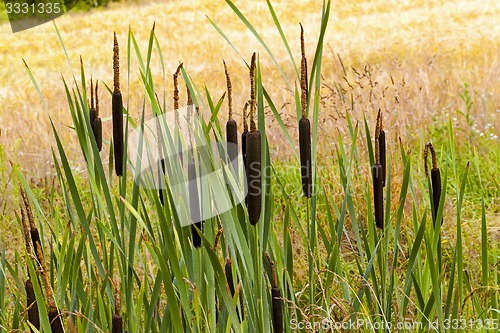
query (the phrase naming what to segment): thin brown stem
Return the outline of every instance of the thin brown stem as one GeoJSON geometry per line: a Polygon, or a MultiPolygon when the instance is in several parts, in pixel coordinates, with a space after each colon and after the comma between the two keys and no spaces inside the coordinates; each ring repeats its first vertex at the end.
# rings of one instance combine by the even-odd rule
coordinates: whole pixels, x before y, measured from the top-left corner
{"type": "Polygon", "coordinates": [[[119,71],[119,47],[117,39],[116,32],[114,32],[114,37],[113,58],[113,63],[114,83],[114,92],[120,92],[119,71]]]}
{"type": "Polygon", "coordinates": [[[254,119],[254,115],[256,107],[255,88],[255,79],[256,57],[256,53],[254,52],[252,56],[250,70],[250,102],[250,131],[253,132],[257,130],[256,128],[256,124],[254,119]]]}

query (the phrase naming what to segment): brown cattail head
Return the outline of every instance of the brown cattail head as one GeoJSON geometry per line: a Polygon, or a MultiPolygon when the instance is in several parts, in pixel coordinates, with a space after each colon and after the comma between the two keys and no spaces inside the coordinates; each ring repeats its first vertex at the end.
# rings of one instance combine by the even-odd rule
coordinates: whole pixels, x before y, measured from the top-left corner
{"type": "Polygon", "coordinates": [[[235,292],[233,276],[232,271],[232,262],[229,256],[227,256],[225,262],[225,267],[224,265],[225,270],[226,280],[227,281],[229,290],[232,296],[234,297],[235,292]]]}
{"type": "Polygon", "coordinates": [[[302,185],[303,193],[305,197],[310,198],[312,194],[312,173],[311,150],[311,127],[309,119],[305,117],[302,117],[299,122],[299,143],[300,155],[301,169],[302,185]]]}
{"type": "Polygon", "coordinates": [[[120,92],[119,71],[119,47],[117,39],[116,32],[114,32],[114,39],[113,56],[113,60],[114,86],[114,92],[120,92]]]}
{"type": "Polygon", "coordinates": [[[90,103],[90,107],[89,114],[90,124],[93,124],[93,122],[96,116],[96,111],[94,101],[94,93],[93,80],[91,76],[91,84],[90,82],[91,87],[90,90],[91,94],[90,103]]]}
{"type": "Polygon", "coordinates": [[[54,306],[49,306],[48,313],[48,315],[52,333],[64,333],[64,331],[61,317],[56,307],[54,306]]]}
{"type": "Polygon", "coordinates": [[[268,253],[266,253],[266,257],[270,266],[271,272],[271,279],[270,277],[271,283],[272,306],[273,328],[273,332],[278,332],[280,333],[284,331],[283,322],[282,300],[281,291],[280,292],[276,271],[275,266],[268,253]]]}
{"type": "Polygon", "coordinates": [[[247,133],[246,138],[246,164],[247,180],[248,192],[246,200],[250,223],[254,225],[259,221],[261,210],[262,191],[261,166],[261,137],[259,131],[252,131],[247,133]]]}
{"type": "Polygon", "coordinates": [[[123,321],[121,316],[117,314],[113,314],[112,319],[112,333],[122,333],[123,331],[123,321]]]}
{"type": "Polygon", "coordinates": [[[384,225],[383,200],[383,186],[382,182],[383,176],[382,177],[383,170],[381,164],[375,164],[372,168],[373,185],[374,201],[374,213],[376,225],[379,228],[383,229],[384,225]]]}
{"type": "Polygon", "coordinates": [[[100,118],[99,117],[99,108],[98,87],[98,81],[96,81],[95,94],[95,102],[94,117],[92,121],[92,108],[91,111],[91,119],[92,129],[99,153],[102,149],[102,122],[100,118]]]}
{"type": "MultiPolygon", "coordinates": [[[[40,322],[39,318],[38,307],[33,287],[33,285],[30,279],[28,279],[25,283],[25,287],[27,302],[28,316],[28,320],[38,331],[40,328],[40,322]]],[[[33,332],[32,328],[30,331],[33,332]]]]}
{"type": "Polygon", "coordinates": [[[246,199],[247,208],[250,222],[254,226],[260,218],[261,210],[262,191],[261,166],[261,139],[260,132],[257,130],[254,115],[256,106],[255,95],[255,78],[256,54],[253,52],[250,69],[250,80],[251,88],[250,93],[251,97],[250,102],[250,132],[247,133],[246,138],[246,163],[247,179],[248,193],[246,199]]]}
{"type": "Polygon", "coordinates": [[[307,113],[308,86],[307,69],[307,60],[305,55],[305,51],[304,32],[302,25],[300,23],[301,31],[301,76],[300,80],[301,90],[301,105],[302,117],[306,117],[307,113]]]}
{"type": "Polygon", "coordinates": [[[188,172],[190,209],[191,219],[193,223],[191,226],[193,246],[197,248],[201,246],[201,238],[199,233],[197,229],[202,229],[201,215],[199,199],[199,190],[197,182],[196,165],[193,159],[191,159],[188,164],[188,172]]]}
{"type": "MultiPolygon", "coordinates": [[[[425,146],[424,153],[424,161],[426,177],[428,178],[429,176],[427,163],[428,155],[429,150],[431,154],[432,163],[432,167],[430,175],[431,176],[432,204],[432,213],[433,217],[434,225],[436,225],[438,209],[439,209],[440,200],[442,189],[440,171],[437,165],[437,160],[435,151],[431,143],[429,143],[425,146]]],[[[443,221],[441,218],[440,225],[443,221]]]]}

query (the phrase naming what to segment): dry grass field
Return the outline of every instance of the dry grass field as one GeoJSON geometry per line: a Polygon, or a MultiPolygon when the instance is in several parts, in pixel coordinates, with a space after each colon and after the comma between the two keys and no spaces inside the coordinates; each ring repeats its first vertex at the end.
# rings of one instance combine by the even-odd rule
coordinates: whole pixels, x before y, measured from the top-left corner
{"type": "MultiPolygon", "coordinates": [[[[461,121],[455,110],[464,110],[460,95],[463,83],[468,83],[474,102],[471,113],[481,131],[488,125],[499,136],[500,116],[497,111],[500,107],[500,50],[500,4],[496,1],[370,1],[334,2],[325,42],[323,73],[325,85],[332,87],[334,82],[346,83],[337,55],[342,59],[354,86],[357,79],[350,68],[361,72],[368,63],[375,83],[381,94],[384,88],[399,100],[386,98],[374,101],[374,109],[381,107],[395,116],[386,118],[393,134],[400,136],[422,136],[422,131],[433,118],[454,115],[461,121]]],[[[183,62],[188,73],[199,86],[206,84],[213,96],[221,96],[224,90],[222,58],[226,60],[234,77],[235,106],[242,106],[246,95],[246,68],[241,58],[209,23],[207,16],[217,23],[247,61],[253,50],[260,52],[265,83],[277,102],[291,103],[293,96],[268,55],[223,1],[159,1],[140,4],[114,4],[105,9],[73,13],[56,20],[74,72],[78,70],[80,55],[89,74],[109,85],[112,79],[111,64],[113,31],[117,32],[121,44],[125,46],[129,25],[145,50],[149,32],[154,22],[165,61],[168,82],[162,82],[159,58],[153,59],[157,84],[164,87],[166,102],[171,104],[172,74],[179,62],[183,62]]],[[[29,165],[34,177],[43,177],[50,171],[52,138],[48,115],[62,128],[70,122],[61,76],[70,81],[72,73],[52,23],[15,34],[10,33],[10,26],[5,23],[0,26],[0,122],[2,126],[1,142],[9,159],[29,165]],[[40,87],[46,107],[41,101],[25,70],[22,59],[28,64],[40,87]]],[[[274,5],[297,62],[299,58],[299,21],[305,26],[306,48],[312,54],[318,33],[321,1],[296,1],[275,1],[274,5]]],[[[238,5],[271,49],[288,79],[293,81],[294,73],[265,3],[238,1],[238,5]]],[[[139,73],[133,70],[130,76],[130,90],[125,90],[131,112],[139,114],[143,96],[138,87],[139,73]]],[[[370,95],[366,86],[355,91],[361,106],[370,95]]],[[[325,105],[335,105],[335,95],[325,86],[325,105]]],[[[103,115],[108,117],[110,98],[102,96],[103,115]]],[[[325,107],[323,111],[326,121],[336,115],[333,107],[325,107]]],[[[329,134],[336,126],[334,120],[325,122],[323,129],[329,134]]],[[[122,71],[126,72],[126,62],[122,61],[122,71]]]]}

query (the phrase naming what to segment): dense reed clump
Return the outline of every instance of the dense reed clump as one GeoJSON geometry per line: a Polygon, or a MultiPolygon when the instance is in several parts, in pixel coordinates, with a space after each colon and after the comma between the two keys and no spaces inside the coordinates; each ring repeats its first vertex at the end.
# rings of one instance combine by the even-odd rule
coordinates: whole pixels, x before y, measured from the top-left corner
{"type": "Polygon", "coordinates": [[[114,156],[115,160],[115,171],[117,176],[122,176],[123,172],[123,156],[124,152],[123,123],[123,101],[120,89],[119,74],[119,47],[116,35],[114,32],[113,62],[114,84],[114,90],[112,96],[112,111],[113,133],[114,156]]]}
{"type": "MultiPolygon", "coordinates": [[[[435,151],[431,143],[427,143],[424,149],[424,160],[426,177],[429,178],[428,165],[427,163],[429,150],[431,154],[432,166],[430,175],[431,179],[432,205],[432,214],[434,225],[436,225],[437,217],[441,194],[442,189],[441,184],[441,179],[440,170],[437,166],[437,161],[435,151]]],[[[440,222],[442,225],[443,221],[441,217],[440,222]]]]}
{"type": "Polygon", "coordinates": [[[384,183],[383,185],[384,169],[381,163],[380,134],[382,129],[382,117],[380,109],[377,116],[376,128],[375,133],[375,163],[372,167],[373,186],[374,204],[374,211],[376,226],[382,229],[384,226],[383,199],[383,191],[384,183]]]}
{"type": "Polygon", "coordinates": [[[273,333],[284,333],[282,300],[281,291],[280,292],[275,266],[268,253],[266,253],[266,257],[270,266],[271,271],[271,275],[270,279],[271,283],[272,309],[272,313],[273,333]]]}
{"type": "Polygon", "coordinates": [[[249,216],[249,220],[252,225],[254,225],[259,221],[261,213],[262,188],[261,153],[261,137],[260,133],[257,129],[254,117],[256,107],[255,84],[256,54],[253,52],[250,69],[250,111],[249,115],[250,123],[250,129],[246,136],[246,161],[247,179],[248,191],[246,203],[249,216]]]}
{"type": "Polygon", "coordinates": [[[89,117],[92,130],[99,153],[102,149],[102,122],[99,116],[99,109],[98,86],[98,81],[96,81],[95,92],[95,101],[94,99],[94,95],[93,82],[91,77],[91,100],[90,115],[89,117]]]}
{"type": "Polygon", "coordinates": [[[237,125],[236,121],[232,117],[233,113],[232,106],[232,88],[231,81],[227,67],[225,61],[223,61],[225,72],[227,86],[228,104],[228,120],[226,124],[226,138],[228,146],[227,149],[228,159],[228,163],[231,163],[234,171],[235,178],[238,179],[238,142],[237,125]]]}
{"type": "Polygon", "coordinates": [[[303,195],[308,198],[310,198],[312,194],[312,175],[311,152],[311,126],[310,121],[307,117],[308,84],[307,71],[307,60],[305,54],[304,31],[302,25],[300,25],[301,29],[301,74],[300,80],[301,94],[301,112],[302,116],[299,122],[299,145],[300,153],[301,171],[303,195]]]}

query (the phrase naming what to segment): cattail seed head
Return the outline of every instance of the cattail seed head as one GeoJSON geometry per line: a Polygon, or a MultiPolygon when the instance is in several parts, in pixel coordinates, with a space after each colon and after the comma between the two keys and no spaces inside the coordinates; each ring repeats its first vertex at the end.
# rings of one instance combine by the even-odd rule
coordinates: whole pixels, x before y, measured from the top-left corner
{"type": "Polygon", "coordinates": [[[64,333],[64,331],[62,321],[58,311],[56,307],[54,306],[49,306],[48,315],[50,323],[52,333],[64,333]]]}
{"type": "MultiPolygon", "coordinates": [[[[431,154],[432,166],[430,175],[431,179],[432,201],[432,213],[434,224],[436,226],[437,219],[437,215],[439,208],[440,200],[442,189],[440,171],[437,165],[437,160],[435,151],[431,143],[429,143],[425,146],[424,153],[424,161],[426,177],[428,178],[429,176],[427,162],[429,150],[431,154]]],[[[443,221],[441,218],[440,224],[442,225],[443,221]]]]}
{"type": "Polygon", "coordinates": [[[190,210],[191,218],[192,222],[196,222],[191,225],[192,236],[193,246],[197,248],[201,246],[201,238],[198,232],[197,228],[201,230],[202,228],[200,207],[199,198],[199,190],[197,182],[196,165],[192,158],[188,165],[188,170],[189,192],[190,210]]]}
{"type": "Polygon", "coordinates": [[[180,74],[183,64],[181,63],[177,68],[174,74],[173,73],[174,91],[173,100],[174,106],[175,118],[175,122],[178,127],[179,123],[179,94],[178,77],[180,74]]]}
{"type": "Polygon", "coordinates": [[[121,316],[117,314],[113,314],[112,319],[112,333],[122,333],[123,331],[123,321],[121,316]]]}
{"type": "Polygon", "coordinates": [[[254,225],[259,221],[261,210],[262,191],[261,166],[261,137],[259,131],[252,131],[247,133],[246,138],[246,157],[247,183],[248,189],[247,200],[246,200],[250,223],[254,225]]]}
{"type": "Polygon", "coordinates": [[[227,256],[225,262],[225,266],[224,266],[226,278],[227,284],[228,282],[228,287],[232,297],[233,295],[234,297],[235,292],[233,276],[232,271],[232,262],[229,256],[227,256]]]}
{"type": "Polygon", "coordinates": [[[383,178],[383,170],[381,164],[375,164],[372,168],[373,185],[374,201],[374,211],[376,226],[379,228],[383,229],[384,225],[383,201],[383,186],[382,182],[383,178]]]}
{"type": "MultiPolygon", "coordinates": [[[[40,322],[39,318],[38,307],[33,287],[33,285],[30,279],[28,279],[25,283],[25,288],[27,301],[28,315],[28,320],[38,331],[40,328],[40,322]]],[[[33,332],[32,328],[30,331],[33,332]]]]}
{"type": "Polygon", "coordinates": [[[271,278],[270,276],[271,284],[272,308],[273,328],[273,332],[278,332],[280,333],[284,331],[283,320],[282,300],[281,291],[280,292],[276,271],[275,266],[268,253],[266,251],[266,257],[270,266],[271,272],[271,278]]]}
{"type": "Polygon", "coordinates": [[[256,58],[256,53],[254,52],[251,59],[250,74],[250,112],[249,116],[250,122],[250,131],[256,131],[256,124],[254,118],[255,111],[256,107],[255,88],[255,80],[256,58]]]}
{"type": "Polygon", "coordinates": [[[302,185],[303,193],[305,197],[310,198],[312,194],[312,175],[311,152],[311,127],[310,122],[308,118],[302,117],[299,122],[299,143],[300,155],[301,169],[302,185]]]}

